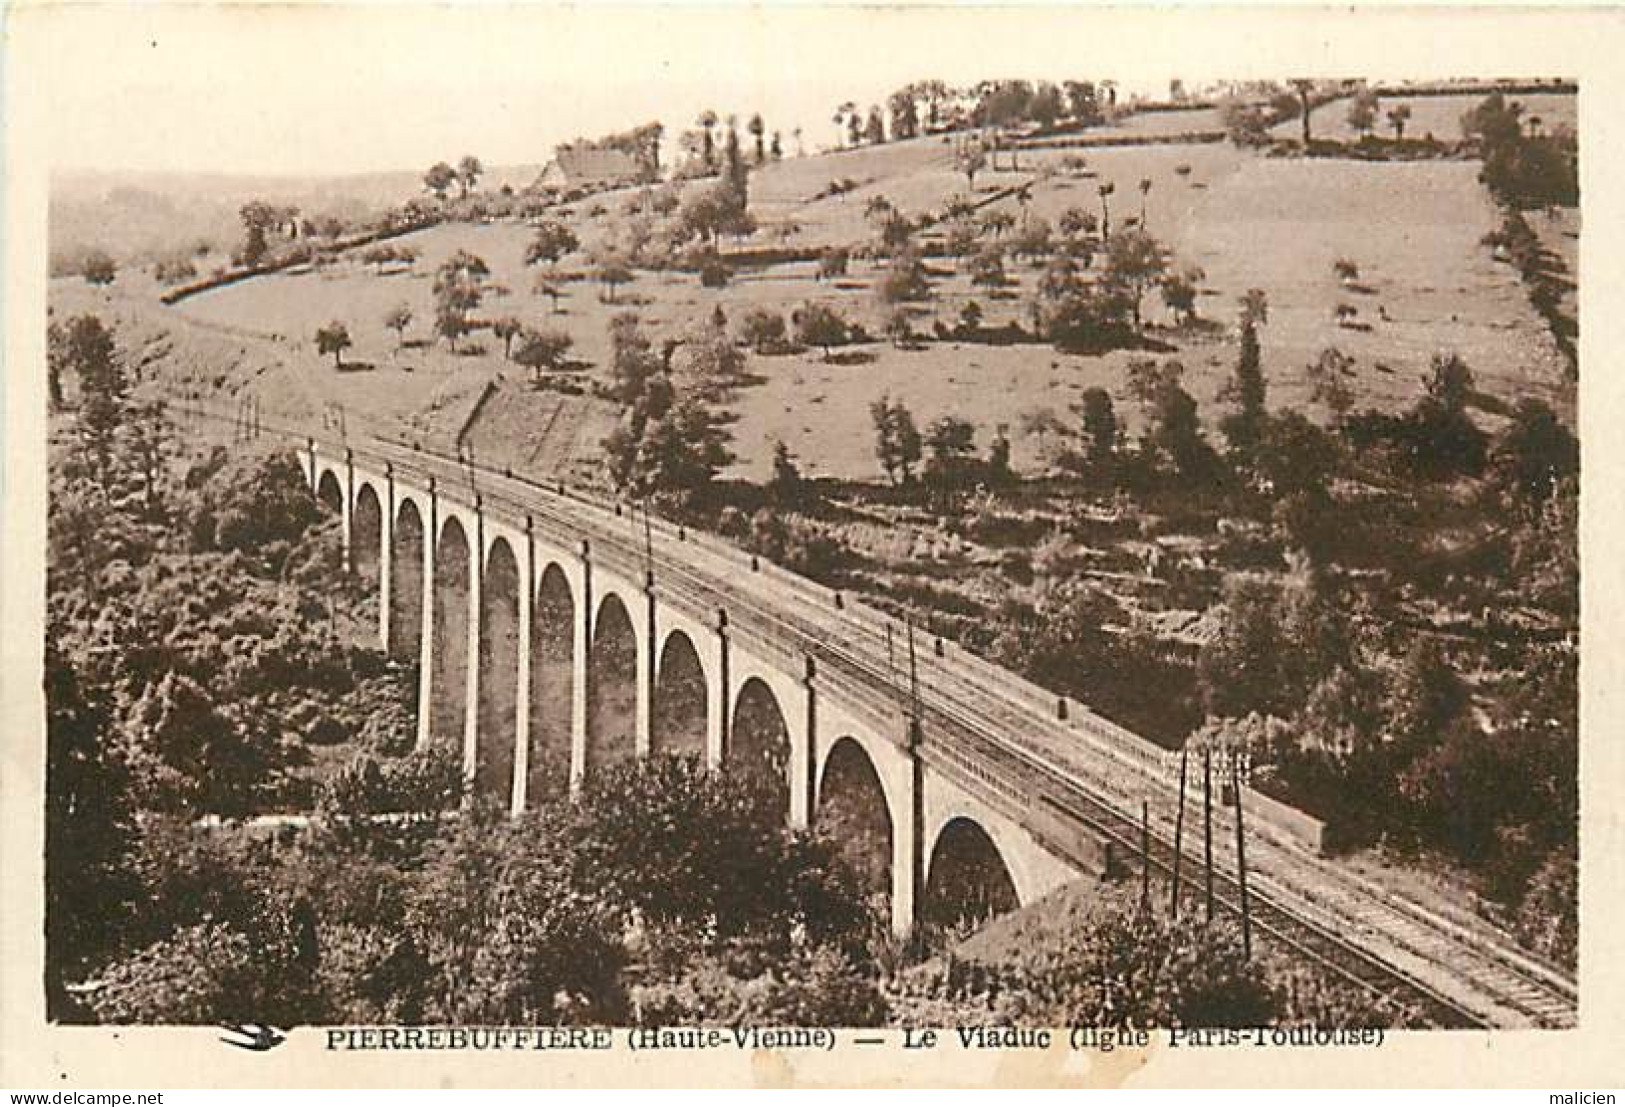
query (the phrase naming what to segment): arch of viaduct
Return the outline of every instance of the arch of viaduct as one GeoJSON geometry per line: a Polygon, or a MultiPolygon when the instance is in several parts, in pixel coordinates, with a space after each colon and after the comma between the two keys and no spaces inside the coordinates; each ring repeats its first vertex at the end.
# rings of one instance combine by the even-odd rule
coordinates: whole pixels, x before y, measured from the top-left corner
{"type": "Polygon", "coordinates": [[[701,612],[662,584],[659,568],[612,566],[583,538],[568,542],[541,533],[530,520],[491,510],[477,494],[321,450],[312,443],[304,458],[311,487],[342,516],[346,565],[378,595],[380,643],[393,657],[418,664],[417,748],[445,745],[460,749],[465,775],[475,793],[493,798],[514,813],[580,789],[596,770],[624,759],[665,752],[697,755],[714,768],[763,773],[778,788],[786,820],[792,827],[828,826],[872,895],[888,899],[894,930],[905,934],[921,919],[997,913],[1029,902],[1081,874],[1018,823],[924,763],[912,748],[907,727],[869,710],[817,676],[811,662],[749,632],[747,619],[730,620],[727,609],[701,612]]]}

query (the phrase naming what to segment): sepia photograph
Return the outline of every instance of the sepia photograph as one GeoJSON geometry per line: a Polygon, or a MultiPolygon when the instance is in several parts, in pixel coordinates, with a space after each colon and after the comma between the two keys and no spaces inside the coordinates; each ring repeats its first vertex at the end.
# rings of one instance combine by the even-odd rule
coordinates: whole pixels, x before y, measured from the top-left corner
{"type": "Polygon", "coordinates": [[[1591,209],[1585,66],[1489,72],[1446,50],[1404,73],[1282,53],[1116,64],[1083,31],[1105,12],[1010,11],[1010,26],[1068,28],[1029,53],[925,37],[994,10],[659,8],[617,65],[632,9],[493,7],[502,34],[463,40],[483,7],[36,8],[41,34],[84,74],[35,108],[49,135],[41,254],[8,260],[40,283],[44,305],[7,377],[38,377],[43,625],[23,624],[39,668],[7,667],[7,693],[39,693],[40,794],[4,824],[37,862],[6,925],[44,936],[26,979],[46,1028],[187,1028],[205,1053],[274,1053],[295,1037],[324,1065],[351,1053],[526,1049],[1100,1051],[1123,1045],[1375,1049],[1400,1032],[1576,1032],[1581,1025],[1581,822],[1580,246],[1591,209]],[[444,56],[395,48],[393,17],[444,42],[444,56]]]}

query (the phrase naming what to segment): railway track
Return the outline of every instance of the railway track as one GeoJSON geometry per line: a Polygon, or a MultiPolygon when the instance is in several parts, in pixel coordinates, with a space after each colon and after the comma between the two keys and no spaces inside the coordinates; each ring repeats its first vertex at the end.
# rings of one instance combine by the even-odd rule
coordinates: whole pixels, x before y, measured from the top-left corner
{"type": "MultiPolygon", "coordinates": [[[[1110,842],[1122,855],[1140,856],[1140,803],[1151,806],[1148,864],[1171,875],[1176,857],[1194,882],[1201,870],[1199,835],[1188,831],[1176,855],[1174,822],[1179,787],[1164,758],[1143,741],[1076,705],[1067,720],[1056,717],[1054,697],[953,647],[917,650],[918,692],[899,673],[899,623],[826,589],[767,565],[731,547],[590,495],[491,471],[381,438],[356,451],[361,457],[434,478],[443,487],[477,486],[487,506],[524,518],[567,549],[585,536],[593,558],[637,580],[653,556],[661,594],[704,620],[720,608],[730,610],[734,628],[773,646],[792,660],[812,658],[818,678],[855,702],[897,741],[915,721],[919,755],[1022,825],[1048,822],[1049,833],[1036,832],[1046,847],[1081,862],[1083,847],[1052,828],[1069,820],[1092,840],[1110,842]]],[[[1247,822],[1248,894],[1253,930],[1394,1005],[1414,1010],[1431,1022],[1450,1027],[1568,1027],[1577,1022],[1577,990],[1570,980],[1503,941],[1470,930],[1336,868],[1262,820],[1247,822]]],[[[1232,814],[1220,807],[1214,817],[1215,902],[1223,911],[1240,911],[1232,814]]],[[[270,430],[303,443],[312,436],[294,427],[270,430]]],[[[231,418],[194,408],[208,418],[231,418]]]]}

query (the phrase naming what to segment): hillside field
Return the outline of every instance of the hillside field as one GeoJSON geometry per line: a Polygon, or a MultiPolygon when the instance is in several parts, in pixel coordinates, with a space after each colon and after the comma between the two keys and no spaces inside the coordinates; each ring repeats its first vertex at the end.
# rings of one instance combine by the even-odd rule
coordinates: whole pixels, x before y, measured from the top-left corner
{"type": "MultiPolygon", "coordinates": [[[[980,173],[973,200],[1031,181],[1031,204],[999,200],[1014,216],[1056,220],[1068,206],[1099,212],[1098,186],[1110,181],[1113,223],[1140,216],[1143,179],[1146,228],[1171,248],[1176,263],[1205,269],[1198,310],[1223,327],[1180,333],[1154,293],[1145,306],[1156,337],[1172,344],[1210,424],[1221,414],[1216,397],[1236,358],[1230,330],[1242,291],[1262,287],[1271,301],[1263,353],[1274,405],[1308,406],[1304,366],[1332,344],[1356,358],[1358,404],[1392,410],[1412,402],[1433,353],[1455,350],[1472,366],[1493,421],[1496,403],[1536,394],[1570,417],[1574,398],[1545,325],[1530,307],[1516,273],[1479,242],[1499,218],[1470,161],[1376,162],[1265,157],[1219,144],[1093,149],[1069,169],[1061,151],[1022,152],[1019,172],[980,173]],[[1339,257],[1356,262],[1360,278],[1347,286],[1332,274],[1339,257]],[[1348,327],[1333,317],[1339,303],[1355,309],[1348,327]]],[[[434,266],[461,248],[485,258],[497,288],[479,312],[567,330],[586,373],[602,373],[608,354],[607,322],[619,311],[634,310],[657,338],[678,337],[719,308],[732,321],[758,305],[785,313],[810,300],[828,301],[878,335],[882,313],[869,288],[880,264],[856,260],[846,279],[819,282],[809,261],[744,270],[724,289],[704,289],[691,273],[642,271],[610,299],[573,254],[559,266],[566,291],[559,314],[531,289],[537,273],[522,264],[529,228],[517,223],[444,224],[409,237],[423,256],[412,270],[376,272],[353,259],[331,269],[265,276],[197,296],[161,312],[258,340],[290,363],[312,395],[378,421],[402,420],[416,430],[453,430],[459,405],[490,380],[505,386],[486,411],[524,402],[523,369],[504,362],[500,341],[479,333],[457,355],[429,340],[434,266]],[[313,349],[314,329],[334,318],[345,321],[356,343],[345,358],[366,369],[338,372],[313,349]],[[382,323],[386,312],[400,302],[414,311],[403,349],[382,323]]],[[[922,424],[949,412],[977,423],[983,444],[998,425],[1012,429],[1017,465],[1036,466],[1042,445],[1016,433],[1022,415],[1048,407],[1063,415],[1084,387],[1104,385],[1131,426],[1137,416],[1123,388],[1129,352],[1074,356],[1037,343],[1008,346],[932,341],[904,350],[877,339],[827,362],[818,350],[749,360],[750,381],[735,394],[734,446],[740,475],[764,476],[773,440],[785,439],[809,472],[866,479],[878,475],[867,433],[867,404],[885,392],[908,403],[922,424]]],[[[936,209],[967,185],[940,138],[779,162],[752,175],[750,196],[761,245],[781,241],[772,228],[794,222],[793,246],[863,242],[874,236],[863,210],[870,196],[883,196],[908,215],[936,209]],[[811,199],[835,178],[860,183],[844,198],[811,199]]],[[[993,294],[972,287],[950,258],[932,258],[933,297],[918,306],[916,332],[927,335],[975,298],[989,327],[1023,320],[1039,269],[1011,262],[1009,287],[993,294]]],[[[625,190],[571,205],[567,217],[586,244],[618,235],[636,194],[625,190]]],[[[503,422],[523,426],[525,414],[508,412],[503,422]]]]}

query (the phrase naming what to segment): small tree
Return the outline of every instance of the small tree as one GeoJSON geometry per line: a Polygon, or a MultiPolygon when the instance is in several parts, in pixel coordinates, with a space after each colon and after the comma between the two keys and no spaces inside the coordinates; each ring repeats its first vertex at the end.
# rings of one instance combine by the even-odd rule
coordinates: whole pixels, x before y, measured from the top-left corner
{"type": "Polygon", "coordinates": [[[1335,421],[1341,423],[1353,405],[1353,394],[1346,378],[1353,376],[1354,359],[1333,347],[1327,347],[1306,369],[1311,385],[1311,401],[1323,405],[1335,421]]]}
{"type": "Polygon", "coordinates": [[[479,178],[484,173],[484,168],[479,158],[472,155],[465,155],[459,161],[456,172],[457,178],[461,191],[461,195],[465,198],[474,188],[479,178]]]}
{"type": "Polygon", "coordinates": [[[542,262],[554,267],[562,257],[579,247],[579,239],[568,226],[556,220],[549,220],[535,227],[533,240],[527,247],[525,255],[525,265],[533,265],[542,262]]]}
{"type": "Polygon", "coordinates": [[[848,251],[839,247],[831,247],[824,250],[819,259],[817,272],[816,276],[818,280],[831,279],[846,275],[848,271],[849,257],[848,251]]]}
{"type": "Polygon", "coordinates": [[[1403,141],[1405,127],[1412,115],[1412,108],[1407,104],[1399,104],[1388,111],[1387,118],[1395,133],[1395,141],[1403,141]]]}
{"type": "Polygon", "coordinates": [[[911,413],[901,402],[893,403],[887,394],[870,404],[871,417],[876,436],[876,454],[889,481],[895,486],[909,483],[913,478],[913,470],[922,457],[922,444],[921,437],[911,413]]]}
{"type": "Polygon", "coordinates": [[[315,338],[319,353],[333,355],[335,368],[342,368],[342,354],[344,350],[351,347],[352,341],[347,328],[343,322],[335,320],[317,330],[315,338]]]}
{"type": "Polygon", "coordinates": [[[522,333],[523,328],[520,320],[512,316],[504,316],[494,321],[491,325],[492,333],[504,343],[504,355],[506,359],[512,360],[512,352],[514,340],[522,333]]]}
{"type": "Polygon", "coordinates": [[[1350,127],[1363,137],[1369,136],[1375,126],[1379,105],[1376,93],[1368,88],[1361,88],[1354,96],[1350,103],[1347,116],[1347,121],[1350,127]]]}
{"type": "Polygon", "coordinates": [[[833,308],[824,304],[814,302],[804,305],[796,314],[794,319],[798,341],[804,345],[822,347],[826,362],[830,359],[832,346],[843,344],[850,338],[850,328],[845,319],[833,308]]]}
{"type": "Polygon", "coordinates": [[[514,357],[515,361],[531,370],[533,382],[540,384],[540,373],[544,370],[556,370],[561,367],[564,357],[573,345],[572,336],[561,330],[550,330],[534,331],[526,329],[520,336],[519,348],[514,357]]]}
{"type": "Polygon", "coordinates": [[[450,165],[443,161],[435,164],[426,172],[423,179],[425,187],[435,195],[437,200],[444,201],[448,190],[458,179],[457,171],[450,165]]]}
{"type": "Polygon", "coordinates": [[[934,484],[951,487],[964,483],[975,451],[975,425],[957,416],[945,415],[933,421],[927,429],[924,445],[928,453],[925,468],[926,479],[934,484]]]}
{"type": "Polygon", "coordinates": [[[787,341],[787,328],[782,315],[764,308],[754,308],[747,312],[740,323],[740,338],[759,355],[769,354],[783,349],[787,341]]]}
{"type": "Polygon", "coordinates": [[[978,287],[993,288],[1002,288],[1006,281],[1003,259],[1003,251],[997,244],[989,243],[976,253],[970,261],[969,268],[972,283],[978,287]]]}
{"type": "Polygon", "coordinates": [[[974,177],[987,166],[987,154],[980,143],[966,143],[960,150],[956,157],[957,170],[967,177],[967,191],[974,191],[974,177]]]}
{"type": "Polygon", "coordinates": [[[404,332],[413,320],[413,313],[411,309],[406,303],[402,302],[390,309],[386,314],[384,321],[386,328],[397,332],[397,349],[404,345],[404,332]]]}
{"type": "Polygon", "coordinates": [[[1082,394],[1076,408],[1081,420],[1087,455],[1092,462],[1100,463],[1110,460],[1115,453],[1119,432],[1118,424],[1110,395],[1104,388],[1096,386],[1088,389],[1082,394]]]}
{"type": "Polygon", "coordinates": [[[95,249],[85,255],[81,269],[84,280],[90,285],[103,286],[111,284],[116,277],[117,267],[113,258],[103,250],[95,249]]]}
{"type": "Polygon", "coordinates": [[[1164,303],[1184,323],[1188,325],[1196,320],[1199,283],[1206,277],[1201,267],[1191,266],[1183,270],[1166,275],[1161,282],[1160,289],[1164,303]]]}
{"type": "Polygon", "coordinates": [[[767,487],[769,493],[775,501],[781,504],[794,504],[801,499],[804,481],[794,456],[785,442],[781,439],[774,441],[772,463],[772,474],[767,487]]]}
{"type": "Polygon", "coordinates": [[[563,295],[563,290],[559,282],[547,278],[545,274],[539,274],[533,285],[533,291],[538,295],[547,296],[551,301],[553,314],[561,313],[560,300],[563,295]]]}
{"type": "Polygon", "coordinates": [[[884,329],[887,336],[897,348],[901,349],[906,347],[914,337],[911,319],[907,309],[900,306],[891,311],[887,316],[884,329]]]}
{"type": "Polygon", "coordinates": [[[1159,282],[1167,270],[1168,260],[1164,247],[1141,229],[1130,229],[1113,236],[1108,243],[1104,280],[1108,285],[1126,293],[1130,299],[1134,327],[1137,332],[1142,328],[1141,305],[1145,292],[1159,282]]]}
{"type": "Polygon", "coordinates": [[[972,334],[979,332],[983,319],[983,310],[977,301],[972,300],[966,303],[960,311],[959,321],[962,329],[972,334]]]}
{"type": "Polygon", "coordinates": [[[612,256],[602,259],[596,269],[596,277],[607,290],[606,301],[612,304],[616,302],[616,287],[628,283],[633,279],[633,273],[629,266],[617,257],[612,256]]]}
{"type": "Polygon", "coordinates": [[[876,297],[881,305],[886,306],[929,299],[930,295],[930,286],[923,260],[911,249],[905,249],[894,257],[875,286],[876,297]]]}

